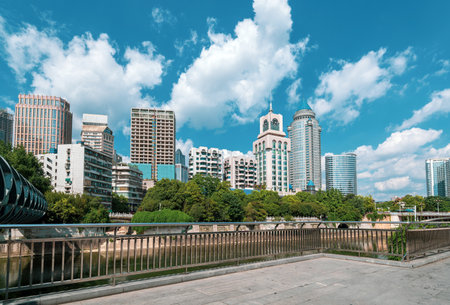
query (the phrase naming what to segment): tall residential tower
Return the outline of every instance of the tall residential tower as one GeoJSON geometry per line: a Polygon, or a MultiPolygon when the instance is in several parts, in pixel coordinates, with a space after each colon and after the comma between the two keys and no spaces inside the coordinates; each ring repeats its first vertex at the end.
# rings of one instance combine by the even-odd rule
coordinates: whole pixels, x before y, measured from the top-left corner
{"type": "Polygon", "coordinates": [[[143,108],[131,108],[131,136],[130,153],[131,163],[136,164],[143,173],[144,184],[147,185],[148,180],[156,181],[164,178],[175,179],[175,138],[176,134],[175,115],[173,111],[167,110],[143,108]]]}
{"type": "Polygon", "coordinates": [[[256,141],[253,142],[253,152],[256,158],[257,172],[256,184],[261,186],[265,185],[267,190],[271,190],[286,194],[289,190],[289,164],[288,162],[291,149],[291,141],[283,131],[283,119],[282,115],[273,113],[271,104],[269,113],[260,118],[260,132],[256,141]]]}
{"type": "Polygon", "coordinates": [[[27,152],[31,152],[36,155],[39,154],[47,153],[52,149],[56,149],[59,144],[70,144],[72,140],[72,114],[70,111],[70,104],[63,98],[51,96],[31,95],[20,94],[18,102],[15,107],[15,119],[14,146],[22,145],[27,152]]]}
{"type": "Polygon", "coordinates": [[[348,154],[336,155],[326,155],[325,158],[326,182],[326,186],[327,190],[333,189],[337,189],[344,195],[353,194],[357,195],[357,184],[356,161],[356,154],[352,153],[346,153],[348,154]]]}
{"type": "Polygon", "coordinates": [[[214,178],[218,178],[221,182],[223,179],[223,162],[222,151],[217,148],[208,148],[202,146],[198,148],[191,148],[189,155],[189,179],[191,179],[197,174],[204,176],[210,176],[214,178]]]}
{"type": "Polygon", "coordinates": [[[450,197],[450,158],[441,158],[437,159],[427,159],[425,164],[426,170],[427,196],[437,196],[450,197]]]}
{"type": "Polygon", "coordinates": [[[307,189],[307,185],[311,181],[317,189],[321,189],[321,128],[315,117],[315,114],[306,102],[303,102],[300,109],[295,113],[293,122],[288,128],[288,132],[292,147],[289,160],[290,168],[290,183],[295,191],[302,191],[307,189]]]}

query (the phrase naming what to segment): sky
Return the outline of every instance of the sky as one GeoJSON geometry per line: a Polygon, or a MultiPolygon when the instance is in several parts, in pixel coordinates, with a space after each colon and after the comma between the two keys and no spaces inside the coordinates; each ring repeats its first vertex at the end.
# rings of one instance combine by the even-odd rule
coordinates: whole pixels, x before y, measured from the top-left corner
{"type": "Polygon", "coordinates": [[[322,128],[322,154],[357,153],[358,194],[371,195],[378,201],[408,194],[426,195],[425,162],[427,158],[450,157],[449,117],[450,107],[450,1],[300,1],[273,0],[109,1],[30,1],[0,1],[0,107],[13,112],[19,93],[29,93],[60,96],[69,100],[73,114],[73,142],[80,139],[82,113],[106,114],[115,136],[115,149],[127,160],[129,156],[130,108],[138,106],[171,109],[175,111],[177,123],[177,146],[186,154],[191,147],[205,146],[225,149],[225,155],[251,154],[252,144],[259,132],[259,116],[266,114],[271,102],[275,112],[283,115],[285,132],[302,101],[307,101],[315,112],[322,128]]]}

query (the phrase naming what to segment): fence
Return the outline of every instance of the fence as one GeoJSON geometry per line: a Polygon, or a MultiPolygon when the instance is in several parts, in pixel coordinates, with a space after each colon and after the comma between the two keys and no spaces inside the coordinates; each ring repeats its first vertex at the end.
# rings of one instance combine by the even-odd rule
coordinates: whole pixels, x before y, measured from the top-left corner
{"type": "MultiPolygon", "coordinates": [[[[108,280],[114,285],[118,281],[126,281],[129,276],[179,269],[185,272],[191,269],[217,265],[238,264],[246,261],[292,255],[301,255],[306,251],[321,251],[350,252],[387,258],[408,259],[427,251],[450,246],[450,228],[409,230],[403,228],[381,229],[358,228],[362,223],[349,223],[354,227],[346,229],[337,228],[338,223],[314,221],[308,222],[216,223],[182,224],[115,224],[77,225],[35,225],[3,226],[4,238],[0,243],[3,247],[4,258],[0,258],[0,293],[7,299],[9,293],[61,285],[67,285],[90,281],[108,280]],[[142,234],[130,235],[130,227],[144,227],[148,230],[142,234]],[[189,232],[193,225],[208,228],[206,232],[189,232]],[[218,228],[216,232],[211,231],[218,228]]],[[[403,223],[384,223],[396,226],[403,223]]]]}

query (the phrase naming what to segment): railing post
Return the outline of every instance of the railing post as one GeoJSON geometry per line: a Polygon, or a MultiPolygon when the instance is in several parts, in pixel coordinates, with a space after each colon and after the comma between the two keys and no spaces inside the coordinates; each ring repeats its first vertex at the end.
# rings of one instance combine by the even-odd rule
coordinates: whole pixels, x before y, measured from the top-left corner
{"type": "Polygon", "coordinates": [[[116,282],[116,243],[117,231],[117,227],[114,227],[114,235],[113,242],[114,246],[113,253],[113,266],[112,283],[113,281],[112,285],[115,286],[116,282]]]}
{"type": "MultiPolygon", "coordinates": [[[[10,269],[10,264],[11,238],[11,228],[9,228],[8,231],[7,251],[7,264],[6,277],[5,296],[5,300],[9,299],[8,298],[9,281],[10,269]]],[[[19,271],[20,273],[20,270],[19,271]]]]}
{"type": "Polygon", "coordinates": [[[406,257],[406,261],[409,261],[410,260],[409,253],[410,253],[408,238],[408,227],[406,227],[404,232],[405,236],[404,235],[405,243],[405,248],[406,254],[405,252],[406,257]]]}

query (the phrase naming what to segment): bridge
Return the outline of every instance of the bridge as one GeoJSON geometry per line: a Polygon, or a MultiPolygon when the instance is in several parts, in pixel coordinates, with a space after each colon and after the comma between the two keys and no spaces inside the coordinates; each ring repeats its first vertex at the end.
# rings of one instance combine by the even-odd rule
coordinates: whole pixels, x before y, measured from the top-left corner
{"type": "Polygon", "coordinates": [[[442,221],[450,221],[450,212],[428,212],[430,211],[422,212],[407,212],[401,211],[403,212],[380,212],[380,214],[390,215],[391,216],[391,220],[396,221],[425,221],[429,222],[442,221]]]}
{"type": "MultiPolygon", "coordinates": [[[[3,258],[0,263],[0,295],[6,300],[49,291],[58,286],[77,288],[89,285],[110,284],[108,288],[94,287],[98,292],[90,292],[89,297],[133,290],[139,288],[159,286],[163,283],[175,283],[215,275],[289,263],[295,263],[312,258],[329,260],[331,254],[353,254],[354,258],[366,257],[368,261],[385,262],[389,267],[398,264],[409,264],[413,266],[424,256],[437,257],[428,255],[450,249],[450,222],[433,222],[434,229],[424,222],[382,222],[386,228],[370,227],[381,222],[340,222],[322,221],[280,222],[200,223],[130,224],[125,223],[113,224],[31,225],[3,225],[0,237],[0,254],[3,258]],[[348,224],[348,229],[338,228],[341,223],[348,224]],[[138,278],[150,278],[143,281],[129,281],[138,278]],[[161,277],[169,272],[179,275],[161,277]],[[207,269],[221,267],[215,271],[207,269]]],[[[72,297],[65,301],[88,294],[90,290],[77,290],[76,294],[68,292],[72,297]]],[[[62,295],[53,302],[62,302],[62,295]]],[[[32,295],[27,301],[36,302],[32,295]]],[[[318,275],[323,274],[324,270],[319,268],[318,275]]]]}

